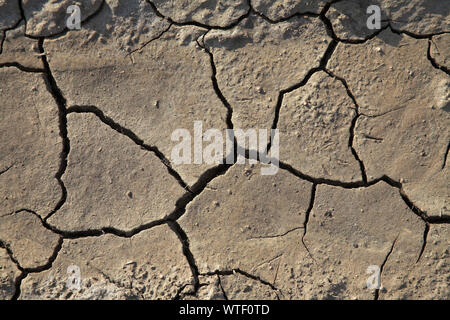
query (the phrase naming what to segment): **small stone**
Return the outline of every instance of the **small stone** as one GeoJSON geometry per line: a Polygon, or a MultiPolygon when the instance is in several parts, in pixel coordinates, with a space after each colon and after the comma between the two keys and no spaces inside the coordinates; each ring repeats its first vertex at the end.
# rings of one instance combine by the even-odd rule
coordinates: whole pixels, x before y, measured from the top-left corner
{"type": "Polygon", "coordinates": [[[133,195],[131,191],[127,191],[127,195],[130,199],[134,196],[133,195]]]}

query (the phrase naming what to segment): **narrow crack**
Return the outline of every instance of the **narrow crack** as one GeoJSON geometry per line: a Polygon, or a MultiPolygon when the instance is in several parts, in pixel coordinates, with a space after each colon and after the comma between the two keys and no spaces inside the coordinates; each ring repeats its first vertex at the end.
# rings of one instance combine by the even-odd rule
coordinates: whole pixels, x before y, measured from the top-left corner
{"type": "Polygon", "coordinates": [[[38,273],[49,269],[52,267],[53,263],[56,259],[62,247],[64,241],[63,237],[59,237],[57,245],[56,245],[52,254],[44,265],[32,268],[24,268],[23,270],[28,273],[38,273]]]}
{"type": "Polygon", "coordinates": [[[12,299],[10,300],[16,300],[20,297],[21,291],[21,286],[22,282],[29,274],[34,273],[39,273],[50,269],[53,265],[53,264],[57,257],[62,247],[63,243],[63,239],[64,238],[60,237],[52,255],[50,256],[46,264],[35,268],[25,268],[21,276],[18,280],[16,284],[16,290],[14,295],[12,299]]]}
{"type": "Polygon", "coordinates": [[[121,134],[126,136],[143,149],[152,152],[165,165],[167,169],[169,174],[176,179],[176,180],[183,188],[189,192],[191,192],[189,187],[186,182],[184,182],[179,173],[173,169],[170,162],[160,150],[156,146],[152,146],[144,143],[144,140],[140,138],[131,130],[122,126],[116,122],[111,118],[105,115],[102,110],[95,106],[91,105],[83,106],[79,105],[70,106],[67,110],[67,114],[74,113],[87,113],[94,114],[102,122],[107,125],[112,129],[121,134]]]}
{"type": "Polygon", "coordinates": [[[0,172],[0,176],[1,175],[5,173],[11,169],[14,165],[14,164],[9,165],[11,166],[6,167],[6,168],[1,170],[0,172]]]}
{"type": "Polygon", "coordinates": [[[220,275],[216,275],[218,280],[218,285],[220,289],[222,294],[223,294],[225,300],[228,301],[229,299],[223,287],[221,282],[221,278],[220,275]]]}
{"type": "MultiPolygon", "coordinates": [[[[399,193],[401,197],[410,210],[427,224],[445,224],[450,222],[450,217],[428,217],[426,213],[416,206],[414,204],[408,197],[404,191],[400,182],[394,180],[386,175],[380,177],[366,182],[362,181],[350,182],[344,182],[337,180],[333,180],[322,178],[312,177],[294,168],[290,165],[280,161],[279,164],[279,168],[286,171],[303,180],[308,181],[316,185],[326,185],[340,187],[346,189],[366,188],[374,185],[382,181],[399,190],[399,193]]],[[[246,153],[246,159],[251,159],[246,153]]]]}
{"type": "Polygon", "coordinates": [[[288,16],[284,17],[274,20],[268,17],[262,13],[258,11],[252,7],[253,12],[262,18],[269,23],[274,24],[285,22],[295,17],[312,17],[316,18],[318,17],[325,16],[331,5],[340,2],[344,0],[334,0],[325,4],[323,8],[321,9],[320,13],[312,12],[313,11],[296,12],[288,16]]]}
{"type": "MultiPolygon", "coordinates": [[[[401,183],[396,181],[385,175],[381,177],[368,182],[345,183],[341,182],[314,178],[307,176],[293,168],[280,162],[280,168],[286,170],[301,179],[311,182],[316,186],[320,184],[335,186],[348,189],[361,188],[369,187],[382,181],[395,188],[397,188],[402,199],[411,211],[424,222],[425,226],[422,246],[417,261],[418,262],[421,258],[427,244],[427,240],[430,224],[450,224],[450,217],[436,217],[434,216],[430,217],[410,200],[404,191],[401,183]]],[[[305,223],[304,230],[306,235],[307,227],[305,223]]],[[[305,246],[305,247],[309,254],[308,248],[305,246]]],[[[308,213],[306,217],[310,217],[308,213]]],[[[303,236],[302,241],[304,245],[303,236]]]]}
{"type": "Polygon", "coordinates": [[[47,262],[40,266],[36,267],[28,268],[22,267],[20,263],[16,257],[15,257],[13,252],[9,245],[4,241],[0,239],[0,248],[2,248],[6,250],[10,258],[20,271],[27,273],[38,273],[42,271],[46,270],[49,268],[56,258],[62,246],[63,242],[63,237],[60,236],[52,254],[51,255],[47,260],[47,262]]]}
{"type": "Polygon", "coordinates": [[[281,262],[281,258],[278,262],[274,277],[274,279],[273,279],[272,283],[275,287],[275,285],[277,278],[279,270],[279,269],[281,262]]]}
{"type": "Polygon", "coordinates": [[[0,37],[0,55],[2,54],[3,50],[3,45],[6,39],[6,30],[3,30],[1,31],[2,35],[0,37]]]}
{"type": "MultiPolygon", "coordinates": [[[[118,280],[113,279],[112,277],[100,269],[93,265],[88,261],[85,264],[96,271],[103,276],[104,279],[108,282],[114,285],[119,288],[131,290],[133,289],[133,283],[131,280],[129,285],[127,285],[118,280]]],[[[141,299],[143,299],[141,289],[140,291],[137,287],[136,289],[138,289],[141,299]]]]}
{"type": "Polygon", "coordinates": [[[160,225],[166,224],[168,219],[167,218],[159,219],[150,222],[145,224],[140,225],[132,229],[128,230],[122,230],[112,227],[105,227],[98,229],[92,229],[73,231],[65,230],[61,230],[54,226],[50,224],[47,220],[43,218],[35,212],[31,210],[27,209],[21,209],[14,212],[13,214],[18,214],[22,212],[30,213],[36,216],[40,221],[43,227],[48,230],[60,236],[64,239],[77,239],[91,237],[97,237],[109,234],[124,238],[130,238],[139,233],[160,225]]]}
{"type": "Polygon", "coordinates": [[[26,277],[27,273],[25,272],[23,268],[15,257],[9,245],[4,241],[0,239],[0,248],[1,248],[5,249],[9,258],[15,265],[20,272],[20,273],[14,280],[14,292],[10,300],[16,300],[20,296],[22,280],[26,277]]]}
{"type": "Polygon", "coordinates": [[[14,283],[15,289],[14,293],[10,300],[18,300],[19,296],[20,298],[21,291],[21,287],[22,281],[26,278],[28,274],[22,271],[19,276],[15,279],[14,283]]]}
{"type": "MultiPolygon", "coordinates": [[[[380,267],[380,281],[381,283],[382,274],[384,267],[387,262],[389,258],[389,257],[393,251],[395,245],[398,239],[399,235],[397,235],[392,244],[390,249],[380,267]]],[[[375,289],[374,296],[374,300],[378,300],[379,296],[380,289],[378,288],[379,289],[375,289]]]]}
{"type": "Polygon", "coordinates": [[[356,115],[353,117],[349,131],[349,136],[348,147],[350,148],[353,155],[355,159],[359,164],[362,177],[364,183],[367,183],[367,175],[364,163],[359,156],[353,144],[354,143],[355,129],[357,121],[361,114],[360,111],[360,107],[357,102],[355,97],[351,91],[345,79],[336,75],[332,72],[326,69],[324,71],[331,77],[336,79],[342,83],[346,90],[347,94],[352,101],[355,106],[356,115]]]}
{"type": "Polygon", "coordinates": [[[191,192],[187,193],[183,196],[177,201],[177,207],[172,213],[168,215],[167,219],[173,221],[177,220],[184,214],[186,210],[186,206],[191,202],[199,195],[203,192],[209,183],[216,178],[226,173],[230,169],[233,164],[220,164],[207,170],[201,175],[197,181],[191,188],[191,192]]]}
{"type": "Polygon", "coordinates": [[[1,38],[0,43],[0,54],[2,54],[3,50],[3,45],[6,39],[6,33],[11,30],[13,30],[19,27],[19,25],[23,22],[25,22],[25,27],[26,25],[26,23],[21,2],[21,0],[17,0],[21,18],[12,26],[1,31],[3,35],[1,38]]]}
{"type": "MultiPolygon", "coordinates": [[[[188,284],[184,284],[179,288],[178,289],[176,294],[172,300],[176,301],[180,300],[186,296],[194,296],[195,294],[196,293],[192,290],[188,292],[184,293],[183,291],[189,286],[193,286],[192,285],[191,283],[186,283],[188,284]]],[[[200,284],[199,287],[202,287],[202,284],[200,284]]]]}
{"type": "Polygon", "coordinates": [[[52,255],[48,258],[46,263],[42,265],[35,267],[29,268],[25,268],[21,266],[17,258],[15,258],[10,246],[0,239],[0,248],[4,248],[7,252],[10,258],[17,267],[21,273],[15,280],[15,290],[11,300],[17,300],[21,293],[21,286],[22,282],[29,274],[34,273],[39,273],[43,271],[49,270],[52,266],[58,255],[62,247],[63,241],[63,237],[59,237],[58,242],[53,251],[52,255]]]}
{"type": "MultiPolygon", "coordinates": [[[[286,89],[280,90],[275,108],[275,113],[273,121],[271,128],[273,130],[277,129],[283,100],[285,95],[297,89],[306,85],[310,79],[315,73],[320,71],[324,71],[327,64],[337,46],[337,42],[333,39],[329,44],[324,54],[321,58],[318,67],[315,67],[309,70],[303,79],[298,83],[293,85],[286,89]]],[[[269,152],[273,138],[271,135],[271,138],[266,149],[269,152]]]]}
{"type": "Polygon", "coordinates": [[[20,21],[23,21],[24,23],[24,35],[27,36],[26,34],[27,22],[25,15],[24,9],[23,6],[22,0],[17,0],[18,5],[21,18],[19,22],[17,26],[20,24],[20,21]]]}
{"type": "Polygon", "coordinates": [[[430,222],[430,217],[427,216],[426,213],[421,210],[416,206],[414,204],[408,197],[404,191],[401,183],[395,181],[389,177],[385,177],[384,181],[390,185],[398,189],[401,197],[410,210],[423,221],[425,225],[422,244],[416,263],[420,261],[424,251],[427,244],[427,240],[430,227],[429,228],[430,222]]]}
{"type": "Polygon", "coordinates": [[[133,50],[126,54],[125,57],[129,56],[138,51],[140,51],[149,44],[161,38],[165,33],[169,31],[172,26],[171,22],[170,24],[169,22],[169,26],[165,29],[159,34],[155,37],[147,41],[140,46],[140,47],[133,50]]]}
{"type": "Polygon", "coordinates": [[[305,216],[303,228],[304,231],[302,236],[301,241],[309,256],[315,261],[315,260],[306,244],[304,240],[307,233],[307,229],[310,216],[311,213],[313,209],[316,195],[317,188],[317,184],[314,183],[312,186],[311,193],[310,202],[308,207],[305,213],[305,216]]]}
{"type": "Polygon", "coordinates": [[[199,278],[199,271],[197,266],[193,255],[190,249],[189,239],[188,239],[187,235],[181,227],[176,221],[169,221],[168,224],[172,231],[174,231],[180,241],[182,245],[182,249],[184,256],[185,256],[190,267],[194,282],[193,284],[194,288],[194,292],[198,292],[199,287],[200,283],[199,278]]]}
{"type": "Polygon", "coordinates": [[[316,184],[323,184],[327,185],[336,186],[348,189],[356,188],[365,187],[372,185],[383,179],[379,178],[368,182],[361,181],[349,182],[345,182],[337,180],[324,178],[320,177],[313,177],[302,172],[288,164],[283,162],[284,161],[279,161],[279,168],[287,171],[299,178],[316,184]]]}
{"type": "Polygon", "coordinates": [[[425,212],[421,210],[416,206],[414,204],[408,197],[404,191],[403,188],[402,184],[399,182],[394,180],[387,176],[383,176],[381,180],[382,180],[391,186],[394,187],[398,189],[401,197],[406,204],[410,209],[412,211],[420,218],[425,222],[429,222],[428,221],[429,218],[425,212]]]}
{"type": "Polygon", "coordinates": [[[0,248],[1,248],[5,249],[10,259],[16,266],[20,271],[24,271],[24,270],[21,266],[17,259],[15,258],[13,253],[10,247],[6,242],[1,239],[0,240],[0,248]]]}
{"type": "MultiPolygon", "coordinates": [[[[282,105],[283,99],[285,94],[289,93],[297,89],[306,85],[311,77],[317,72],[321,71],[319,67],[315,67],[317,68],[310,69],[303,79],[302,80],[302,81],[287,89],[283,90],[280,91],[278,96],[276,105],[275,106],[275,114],[271,128],[272,129],[277,129],[278,125],[280,112],[282,105]]],[[[269,150],[270,148],[270,143],[267,149],[269,150]]]]}
{"type": "Polygon", "coordinates": [[[67,131],[67,117],[66,100],[56,82],[51,71],[44,48],[44,39],[41,37],[38,41],[38,47],[44,67],[44,72],[42,76],[46,85],[47,90],[52,96],[58,107],[58,116],[60,136],[62,140],[62,149],[60,155],[60,163],[59,168],[55,176],[60,186],[62,193],[61,197],[55,207],[44,219],[47,219],[60,209],[67,199],[67,190],[62,179],[62,177],[66,170],[67,166],[67,158],[70,151],[70,142],[67,131]]]}
{"type": "Polygon", "coordinates": [[[270,239],[283,237],[290,233],[300,229],[303,229],[303,227],[297,227],[290,229],[280,234],[273,235],[261,236],[250,237],[245,240],[253,240],[266,239],[270,239]]]}
{"type": "Polygon", "coordinates": [[[204,273],[200,273],[200,275],[205,276],[213,276],[211,275],[226,276],[234,275],[237,273],[244,276],[248,278],[259,282],[264,285],[269,287],[276,292],[281,291],[277,288],[271,283],[267,281],[262,279],[258,276],[249,273],[241,269],[237,268],[234,268],[230,270],[217,270],[204,273]]]}
{"type": "Polygon", "coordinates": [[[389,28],[392,32],[401,35],[399,34],[404,34],[410,37],[417,39],[429,39],[434,36],[446,34],[450,33],[445,31],[432,33],[419,34],[405,30],[395,29],[389,22],[388,26],[389,28]]]}
{"type": "Polygon", "coordinates": [[[401,106],[399,107],[393,108],[393,109],[376,114],[367,114],[360,112],[360,116],[363,116],[369,118],[374,118],[381,117],[390,113],[395,112],[402,110],[403,110],[407,107],[403,106],[401,106]]]}
{"type": "Polygon", "coordinates": [[[431,52],[432,36],[428,37],[428,45],[427,54],[427,58],[430,62],[434,68],[442,71],[448,75],[450,76],[450,69],[447,67],[443,65],[438,64],[436,60],[432,57],[431,52]]]}
{"type": "Polygon", "coordinates": [[[334,30],[333,25],[329,19],[329,18],[325,16],[332,4],[339,2],[340,1],[332,1],[334,2],[327,3],[320,14],[319,17],[325,25],[328,33],[329,35],[334,41],[343,43],[348,44],[361,44],[366,42],[376,37],[377,36],[386,29],[387,29],[389,25],[387,25],[366,37],[367,38],[361,39],[343,39],[337,36],[334,30]]]}
{"type": "Polygon", "coordinates": [[[443,161],[441,169],[443,170],[446,167],[448,155],[450,150],[450,141],[449,144],[447,146],[445,154],[444,153],[443,161]]]}
{"type": "Polygon", "coordinates": [[[257,265],[251,268],[253,269],[250,270],[250,274],[251,273],[255,270],[264,265],[269,264],[274,261],[282,257],[283,255],[283,253],[280,253],[278,254],[274,257],[270,258],[270,259],[260,263],[260,264],[257,265]]]}
{"type": "MultiPolygon", "coordinates": [[[[12,261],[18,266],[19,270],[23,272],[23,277],[19,279],[16,288],[16,297],[20,296],[20,286],[23,279],[30,273],[38,273],[50,269],[60,250],[64,239],[71,239],[69,240],[91,237],[97,237],[109,234],[124,238],[130,238],[139,233],[164,224],[174,231],[180,241],[181,241],[183,254],[186,258],[190,267],[193,277],[195,290],[198,290],[198,286],[199,282],[198,277],[199,273],[193,256],[189,247],[189,241],[186,234],[176,221],[170,220],[167,218],[158,220],[145,224],[139,226],[131,230],[127,231],[120,230],[112,227],[107,227],[100,229],[95,229],[79,231],[62,231],[51,225],[45,220],[32,210],[22,209],[14,213],[27,212],[33,214],[39,219],[43,227],[60,236],[58,244],[49,260],[45,265],[34,268],[22,268],[7,245],[0,241],[0,247],[4,247],[7,251],[12,261]]],[[[182,290],[181,288],[178,295],[178,297],[182,290]]]]}
{"type": "Polygon", "coordinates": [[[237,25],[243,20],[249,16],[252,11],[252,9],[250,5],[250,1],[248,1],[249,8],[246,13],[241,16],[227,26],[213,25],[209,25],[196,21],[191,21],[181,22],[175,21],[171,18],[162,14],[156,6],[153,1],[146,0],[151,7],[155,14],[159,17],[166,20],[171,24],[178,26],[194,26],[210,30],[212,29],[223,30],[228,30],[233,28],[237,25]]]}
{"type": "Polygon", "coordinates": [[[44,69],[38,68],[28,67],[21,64],[17,62],[3,62],[5,63],[0,63],[0,68],[13,67],[25,72],[36,73],[44,73],[45,71],[44,69]]]}
{"type": "Polygon", "coordinates": [[[335,40],[342,43],[349,44],[362,44],[378,36],[382,32],[387,29],[390,29],[393,33],[400,34],[405,34],[411,37],[418,39],[426,39],[434,36],[449,33],[447,32],[441,32],[425,34],[417,34],[404,30],[397,30],[392,26],[391,22],[399,22],[391,19],[386,20],[382,20],[382,22],[388,22],[387,24],[373,33],[362,39],[344,39],[337,36],[334,30],[333,25],[330,20],[326,16],[326,14],[332,4],[340,1],[340,0],[329,3],[327,3],[319,16],[326,26],[330,36],[335,40]]]}
{"type": "Polygon", "coordinates": [[[286,17],[281,18],[274,20],[268,17],[262,13],[253,8],[252,7],[252,11],[267,22],[271,24],[276,24],[288,21],[289,20],[296,17],[311,17],[316,18],[320,16],[320,14],[318,13],[306,11],[304,12],[296,12],[286,17]]]}
{"type": "MultiPolygon", "coordinates": [[[[219,86],[217,78],[217,69],[214,60],[214,55],[205,44],[205,38],[207,34],[210,30],[202,35],[202,43],[199,43],[197,38],[197,45],[205,50],[205,51],[209,56],[210,60],[211,72],[212,72],[211,79],[215,93],[227,110],[226,123],[228,129],[233,130],[234,126],[232,118],[233,118],[233,109],[231,105],[227,100],[223,94],[219,86]]],[[[233,164],[237,161],[238,154],[242,154],[243,150],[241,146],[238,146],[236,137],[233,137],[233,147],[234,153],[233,157],[234,161],[233,164]]],[[[223,170],[228,170],[229,167],[221,167],[219,166],[217,174],[224,174],[223,170]]],[[[194,189],[204,190],[201,184],[194,189]]],[[[226,158],[221,162],[226,164],[226,158]]],[[[201,182],[201,180],[198,181],[201,182]]]]}
{"type": "Polygon", "coordinates": [[[427,244],[427,240],[430,228],[430,227],[429,223],[426,223],[425,226],[423,236],[422,245],[417,259],[416,262],[417,263],[419,262],[425,250],[427,244]]]}
{"type": "Polygon", "coordinates": [[[225,97],[222,92],[219,86],[217,78],[217,69],[214,61],[214,57],[212,53],[206,45],[204,40],[206,35],[209,31],[202,35],[202,43],[197,42],[198,45],[205,50],[205,52],[209,55],[211,68],[212,72],[211,79],[215,93],[227,110],[227,115],[226,119],[227,129],[233,129],[234,126],[232,120],[233,110],[230,104],[225,97]]]}
{"type": "Polygon", "coordinates": [[[404,34],[415,39],[421,40],[424,39],[428,39],[427,55],[427,59],[429,60],[431,64],[434,68],[442,71],[448,75],[450,75],[450,70],[448,67],[439,65],[436,61],[432,56],[431,53],[431,49],[432,37],[439,35],[446,34],[449,32],[441,32],[430,34],[416,34],[408,31],[402,30],[398,30],[393,27],[389,24],[388,26],[393,33],[400,35],[404,34]]]}

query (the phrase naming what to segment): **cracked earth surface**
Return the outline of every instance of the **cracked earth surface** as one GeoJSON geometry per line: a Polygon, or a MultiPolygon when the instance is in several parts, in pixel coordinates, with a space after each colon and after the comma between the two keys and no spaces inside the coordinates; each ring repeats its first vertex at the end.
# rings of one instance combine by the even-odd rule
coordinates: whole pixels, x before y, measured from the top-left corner
{"type": "Polygon", "coordinates": [[[450,100],[450,2],[437,0],[335,0],[317,1],[295,0],[170,1],[164,0],[76,0],[81,10],[82,30],[66,29],[68,0],[0,0],[0,299],[450,299],[450,196],[449,192],[450,100]],[[193,133],[193,122],[203,121],[203,130],[243,128],[278,129],[280,133],[280,169],[275,175],[260,175],[262,165],[247,151],[247,164],[176,164],[171,161],[171,132],[182,127],[193,133]],[[366,8],[374,2],[382,8],[381,30],[368,30],[366,8]],[[365,288],[370,264],[381,268],[381,289],[365,288]],[[69,266],[77,266],[81,274],[80,289],[69,289],[69,266]]]}

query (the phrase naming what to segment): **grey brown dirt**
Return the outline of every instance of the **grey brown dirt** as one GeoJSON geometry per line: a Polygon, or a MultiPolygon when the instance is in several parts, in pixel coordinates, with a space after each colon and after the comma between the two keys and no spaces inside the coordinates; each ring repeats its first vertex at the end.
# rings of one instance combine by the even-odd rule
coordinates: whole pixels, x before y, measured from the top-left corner
{"type": "Polygon", "coordinates": [[[81,30],[67,28],[69,0],[0,0],[0,299],[439,299],[450,300],[450,159],[450,1],[431,0],[325,1],[293,0],[181,0],[76,0],[81,12],[81,30]],[[195,121],[202,121],[203,129],[278,129],[280,133],[279,170],[275,175],[260,175],[263,164],[246,152],[246,163],[214,164],[209,163],[181,164],[172,161],[172,132],[182,127],[193,135],[195,121]],[[381,30],[367,29],[367,7],[373,2],[381,7],[381,30]],[[382,286],[367,289],[368,266],[379,267],[382,286]]]}

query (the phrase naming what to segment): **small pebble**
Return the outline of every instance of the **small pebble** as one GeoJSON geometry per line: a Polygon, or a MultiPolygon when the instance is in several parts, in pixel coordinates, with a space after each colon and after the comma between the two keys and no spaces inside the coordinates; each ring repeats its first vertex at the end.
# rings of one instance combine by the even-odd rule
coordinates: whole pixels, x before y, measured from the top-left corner
{"type": "Polygon", "coordinates": [[[263,88],[259,86],[257,87],[256,88],[257,92],[261,94],[264,94],[265,92],[263,88]]]}

